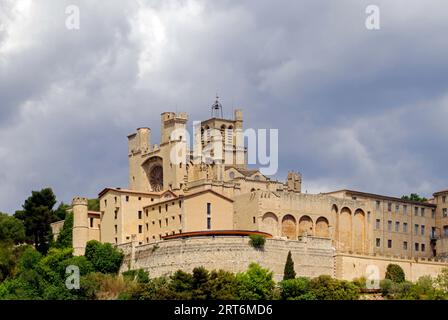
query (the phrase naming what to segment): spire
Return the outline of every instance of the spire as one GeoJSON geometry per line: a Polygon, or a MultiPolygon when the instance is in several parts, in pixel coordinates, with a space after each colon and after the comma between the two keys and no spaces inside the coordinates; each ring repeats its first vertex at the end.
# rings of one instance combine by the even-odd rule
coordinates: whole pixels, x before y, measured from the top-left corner
{"type": "Polygon", "coordinates": [[[212,105],[211,112],[211,117],[214,118],[223,118],[223,112],[221,103],[219,102],[219,98],[217,94],[214,104],[212,105]]]}

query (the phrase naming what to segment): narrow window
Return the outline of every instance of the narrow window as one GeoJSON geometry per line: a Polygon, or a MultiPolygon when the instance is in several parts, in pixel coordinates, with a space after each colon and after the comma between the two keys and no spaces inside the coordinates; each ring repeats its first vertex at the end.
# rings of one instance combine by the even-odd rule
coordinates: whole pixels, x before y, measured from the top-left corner
{"type": "Polygon", "coordinates": [[[419,251],[419,244],[417,243],[415,243],[415,251],[419,251]]]}
{"type": "Polygon", "coordinates": [[[126,196],[126,202],[129,202],[129,196],[126,196]]]}
{"type": "Polygon", "coordinates": [[[138,219],[142,219],[142,211],[138,211],[138,219]]]}
{"type": "Polygon", "coordinates": [[[403,250],[407,250],[408,249],[408,245],[407,241],[404,241],[403,244],[403,250]]]}
{"type": "Polygon", "coordinates": [[[425,234],[425,225],[421,225],[421,235],[424,236],[425,234]]]}
{"type": "Polygon", "coordinates": [[[143,227],[144,226],[140,225],[138,227],[138,233],[140,233],[140,235],[143,231],[143,227]]]}
{"type": "Polygon", "coordinates": [[[256,221],[256,217],[253,217],[253,222],[255,225],[256,221]]]}
{"type": "Polygon", "coordinates": [[[210,215],[211,213],[211,203],[207,203],[207,215],[210,215]]]}
{"type": "Polygon", "coordinates": [[[210,230],[211,228],[211,217],[207,217],[207,229],[210,230]]]}
{"type": "Polygon", "coordinates": [[[392,230],[392,222],[390,219],[388,222],[388,231],[391,232],[392,230]]]}
{"type": "Polygon", "coordinates": [[[388,206],[388,210],[390,213],[392,206],[392,205],[389,201],[388,206]]]}
{"type": "Polygon", "coordinates": [[[380,229],[380,219],[376,219],[376,229],[380,229]]]}
{"type": "Polygon", "coordinates": [[[398,232],[399,232],[400,222],[396,221],[395,224],[395,231],[398,232]]]}
{"type": "Polygon", "coordinates": [[[408,225],[405,221],[403,224],[403,232],[407,233],[407,227],[408,225]]]}
{"type": "Polygon", "coordinates": [[[415,224],[414,227],[414,234],[417,235],[418,235],[418,229],[419,225],[417,224],[415,224]]]}
{"type": "Polygon", "coordinates": [[[118,226],[116,225],[114,225],[115,234],[117,234],[118,230],[118,226]]]}
{"type": "Polygon", "coordinates": [[[376,238],[376,247],[380,247],[381,242],[380,238],[376,238]]]}
{"type": "Polygon", "coordinates": [[[392,240],[389,239],[388,242],[388,248],[392,248],[392,240]]]}
{"type": "Polygon", "coordinates": [[[90,218],[90,228],[93,228],[94,219],[92,218],[90,218]]]}
{"type": "Polygon", "coordinates": [[[421,244],[421,251],[424,252],[425,250],[425,244],[421,244]]]}

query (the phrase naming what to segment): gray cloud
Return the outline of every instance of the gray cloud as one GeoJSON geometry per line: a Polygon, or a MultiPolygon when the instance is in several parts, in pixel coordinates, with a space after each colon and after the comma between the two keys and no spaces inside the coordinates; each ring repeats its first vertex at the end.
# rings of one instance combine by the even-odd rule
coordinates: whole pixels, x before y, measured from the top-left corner
{"type": "Polygon", "coordinates": [[[2,0],[0,8],[0,210],[11,212],[18,209],[31,190],[52,186],[60,200],[69,201],[75,195],[95,196],[104,186],[125,186],[127,182],[126,136],[139,126],[153,127],[153,143],[158,143],[159,113],[168,110],[189,112],[191,120],[202,119],[209,115],[209,107],[216,92],[220,95],[227,115],[236,107],[243,107],[247,127],[280,128],[280,179],[291,169],[300,170],[304,176],[304,188],[312,193],[343,187],[396,195],[412,192],[428,195],[447,186],[448,174],[443,164],[447,163],[448,128],[446,124],[448,113],[447,71],[448,49],[444,33],[448,26],[445,16],[448,5],[443,1],[375,1],[381,10],[382,30],[369,32],[364,26],[366,1],[279,1],[274,4],[270,1],[127,1],[55,1],[2,0]],[[81,12],[81,30],[72,32],[65,28],[65,7],[70,4],[79,5],[81,12]]]}

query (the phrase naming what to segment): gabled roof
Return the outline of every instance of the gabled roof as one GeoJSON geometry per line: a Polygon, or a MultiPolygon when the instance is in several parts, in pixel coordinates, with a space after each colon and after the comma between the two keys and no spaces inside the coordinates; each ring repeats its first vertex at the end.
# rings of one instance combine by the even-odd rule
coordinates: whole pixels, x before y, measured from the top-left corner
{"type": "Polygon", "coordinates": [[[159,192],[149,192],[133,190],[128,189],[116,188],[105,188],[99,193],[99,197],[101,197],[105,194],[110,191],[112,191],[125,194],[135,194],[140,195],[155,196],[159,196],[159,197],[163,195],[167,192],[171,192],[175,197],[177,195],[173,192],[169,190],[167,190],[159,192]]]}
{"type": "Polygon", "coordinates": [[[248,169],[240,168],[233,166],[229,166],[227,170],[232,168],[234,169],[243,175],[247,177],[248,176],[250,176],[256,173],[259,173],[259,170],[257,169],[248,169]]]}
{"type": "Polygon", "coordinates": [[[206,189],[197,192],[185,194],[186,195],[179,195],[174,198],[175,199],[172,198],[153,203],[144,207],[145,208],[162,204],[178,199],[184,199],[191,198],[191,197],[206,193],[211,193],[224,199],[230,202],[234,202],[234,200],[215,191],[211,189],[206,189]]]}

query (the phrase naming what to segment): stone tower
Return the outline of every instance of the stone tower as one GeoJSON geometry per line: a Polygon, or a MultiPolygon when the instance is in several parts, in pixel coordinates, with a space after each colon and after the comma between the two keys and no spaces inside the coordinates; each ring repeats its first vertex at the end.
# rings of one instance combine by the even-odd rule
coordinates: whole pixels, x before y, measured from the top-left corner
{"type": "Polygon", "coordinates": [[[290,171],[289,173],[288,171],[287,183],[287,187],[288,191],[290,191],[300,193],[301,191],[301,187],[302,179],[300,174],[292,171],[290,171]]]}
{"type": "Polygon", "coordinates": [[[75,197],[72,202],[73,214],[73,241],[74,255],[77,256],[84,255],[87,242],[89,238],[88,217],[88,199],[80,197],[75,197]]]}

